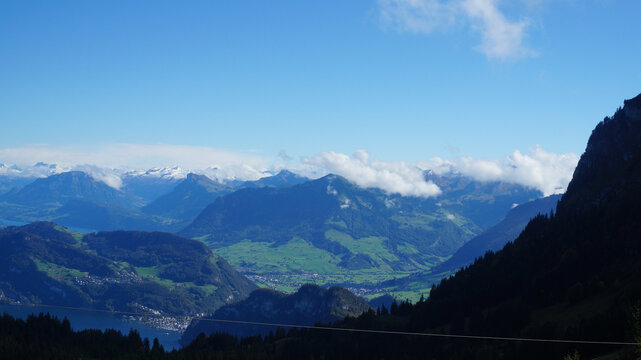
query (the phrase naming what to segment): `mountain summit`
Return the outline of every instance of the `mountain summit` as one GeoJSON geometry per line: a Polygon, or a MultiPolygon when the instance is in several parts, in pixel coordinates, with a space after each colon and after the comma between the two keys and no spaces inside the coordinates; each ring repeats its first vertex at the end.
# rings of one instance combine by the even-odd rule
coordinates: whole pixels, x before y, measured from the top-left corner
{"type": "Polygon", "coordinates": [[[21,205],[44,205],[48,204],[58,206],[65,203],[71,199],[82,199],[86,201],[93,201],[99,203],[123,206],[129,205],[129,201],[124,194],[100,181],[96,180],[86,173],[78,171],[70,171],[39,179],[17,191],[5,195],[2,200],[21,205]]]}
{"type": "Polygon", "coordinates": [[[182,221],[191,221],[208,205],[221,195],[226,194],[232,191],[230,187],[210,179],[208,176],[189,173],[183,181],[177,185],[174,189],[158,198],[143,208],[143,213],[154,215],[158,215],[181,220],[182,221]]]}
{"type": "MultiPolygon", "coordinates": [[[[305,284],[294,294],[286,294],[267,289],[259,289],[252,292],[249,297],[239,302],[223,306],[214,313],[210,318],[222,320],[261,322],[270,323],[303,325],[313,325],[317,323],[326,323],[341,320],[347,316],[357,316],[371,308],[363,299],[340,287],[332,287],[328,289],[312,284],[305,284]]],[[[271,331],[275,331],[277,327],[261,326],[251,326],[207,321],[207,316],[204,321],[194,320],[187,329],[180,340],[183,345],[187,345],[201,333],[210,334],[225,332],[237,336],[266,335],[271,331]]]]}

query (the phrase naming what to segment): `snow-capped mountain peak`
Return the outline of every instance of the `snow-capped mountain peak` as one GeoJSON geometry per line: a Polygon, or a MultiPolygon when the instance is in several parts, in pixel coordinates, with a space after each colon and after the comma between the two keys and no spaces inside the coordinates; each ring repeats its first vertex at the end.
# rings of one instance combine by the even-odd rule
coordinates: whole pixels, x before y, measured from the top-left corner
{"type": "Polygon", "coordinates": [[[178,180],[186,178],[189,171],[182,168],[178,166],[172,167],[157,167],[145,170],[135,170],[127,171],[123,176],[132,177],[149,177],[167,179],[171,179],[178,180]]]}

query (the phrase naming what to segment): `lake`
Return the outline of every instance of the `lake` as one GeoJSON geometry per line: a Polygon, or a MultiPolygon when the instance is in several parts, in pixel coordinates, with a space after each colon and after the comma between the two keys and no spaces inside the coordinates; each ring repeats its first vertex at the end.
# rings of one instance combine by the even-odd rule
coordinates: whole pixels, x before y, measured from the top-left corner
{"type": "Polygon", "coordinates": [[[0,304],[0,313],[7,313],[17,318],[25,319],[31,314],[48,313],[61,319],[66,317],[74,330],[95,329],[105,330],[110,329],[118,330],[124,334],[128,334],[131,329],[137,330],[140,334],[142,338],[149,338],[150,342],[156,337],[166,350],[176,349],[180,348],[178,341],[182,333],[147,326],[135,321],[130,320],[121,315],[106,313],[76,310],[72,310],[31,306],[0,304]]]}

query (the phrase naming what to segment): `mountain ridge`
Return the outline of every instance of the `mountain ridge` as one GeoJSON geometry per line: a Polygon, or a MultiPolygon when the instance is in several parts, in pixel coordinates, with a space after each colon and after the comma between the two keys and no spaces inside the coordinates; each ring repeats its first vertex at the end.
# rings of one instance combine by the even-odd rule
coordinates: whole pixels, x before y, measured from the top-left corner
{"type": "Polygon", "coordinates": [[[182,238],[170,233],[125,231],[92,233],[85,235],[74,233],[51,222],[38,222],[19,227],[0,228],[0,247],[4,255],[0,260],[0,290],[6,298],[14,302],[98,308],[120,311],[137,312],[148,308],[157,310],[166,315],[183,315],[213,310],[230,301],[243,298],[256,288],[252,282],[238,273],[224,260],[198,241],[182,238]]]}
{"type": "Polygon", "coordinates": [[[207,321],[208,318],[221,320],[245,321],[284,324],[307,325],[313,325],[317,323],[327,323],[343,319],[347,316],[357,316],[370,309],[369,305],[363,300],[341,287],[331,287],[327,289],[313,284],[305,284],[293,294],[285,294],[271,289],[259,289],[254,291],[245,299],[237,303],[226,305],[217,310],[210,317],[206,317],[202,320],[194,320],[187,329],[180,340],[181,344],[186,345],[203,332],[207,335],[224,332],[236,336],[245,336],[266,335],[271,331],[276,331],[276,327],[238,325],[207,321]]]}

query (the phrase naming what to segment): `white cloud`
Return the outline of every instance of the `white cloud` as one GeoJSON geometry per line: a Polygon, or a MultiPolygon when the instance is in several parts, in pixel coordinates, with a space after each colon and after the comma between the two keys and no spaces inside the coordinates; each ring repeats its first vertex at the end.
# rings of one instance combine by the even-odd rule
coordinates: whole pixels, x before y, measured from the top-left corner
{"type": "Polygon", "coordinates": [[[392,208],[398,206],[397,202],[393,199],[386,199],[385,198],[384,203],[387,208],[392,208]]]}
{"type": "Polygon", "coordinates": [[[118,171],[111,169],[98,167],[93,165],[80,165],[74,167],[72,170],[81,171],[89,175],[96,180],[104,183],[107,185],[116,189],[120,189],[122,185],[122,181],[120,173],[118,171]]]}
{"type": "Polygon", "coordinates": [[[458,10],[453,1],[425,0],[379,0],[379,4],[380,18],[384,25],[393,27],[400,31],[428,34],[439,28],[441,28],[451,25],[455,22],[458,10]]]}
{"type": "Polygon", "coordinates": [[[363,150],[357,150],[352,157],[341,153],[331,152],[324,152],[315,156],[301,159],[303,163],[319,168],[327,172],[343,176],[352,182],[364,188],[378,188],[388,193],[395,193],[405,196],[429,197],[438,195],[441,191],[433,182],[426,182],[420,168],[405,162],[387,162],[376,160],[371,160],[368,153],[363,150]]]}
{"type": "Polygon", "coordinates": [[[546,151],[538,145],[530,150],[530,154],[524,154],[516,150],[502,161],[493,160],[475,159],[467,156],[455,161],[451,161],[435,158],[419,163],[422,168],[431,170],[438,174],[443,174],[449,172],[457,172],[481,181],[500,181],[520,184],[529,187],[540,190],[545,195],[549,195],[564,192],[571,179],[580,156],[573,153],[557,154],[546,151]]]}
{"type": "Polygon", "coordinates": [[[328,195],[334,195],[334,196],[338,195],[337,189],[336,191],[335,189],[330,186],[332,185],[328,185],[326,191],[328,195]]]}
{"type": "Polygon", "coordinates": [[[351,202],[349,202],[351,201],[347,198],[346,197],[340,205],[340,208],[343,209],[349,208],[351,202]]]}
{"type": "Polygon", "coordinates": [[[523,42],[528,24],[527,20],[511,21],[498,9],[498,0],[379,0],[379,15],[383,25],[393,27],[399,31],[426,34],[430,34],[436,30],[446,28],[458,22],[471,27],[475,31],[479,32],[482,39],[478,49],[489,58],[498,59],[516,58],[536,55],[536,52],[526,47],[523,42]]]}
{"type": "Polygon", "coordinates": [[[478,27],[482,35],[482,42],[479,47],[482,52],[490,58],[494,58],[505,59],[509,58],[535,55],[537,53],[525,47],[522,43],[527,25],[527,21],[513,22],[508,21],[496,6],[496,0],[465,0],[462,4],[462,8],[467,16],[479,22],[473,26],[478,27]]]}
{"type": "MultiPolygon", "coordinates": [[[[70,170],[80,170],[115,188],[119,188],[122,183],[121,178],[131,170],[145,170],[153,168],[162,168],[151,171],[182,177],[189,171],[205,175],[217,181],[237,179],[244,180],[254,180],[275,173],[280,167],[271,159],[244,152],[236,152],[205,147],[165,145],[118,144],[98,147],[91,150],[67,147],[55,147],[44,145],[35,145],[16,148],[0,149],[0,162],[19,166],[0,165],[0,175],[34,177],[42,177],[70,170]],[[181,167],[166,168],[177,165],[181,167]]],[[[302,175],[314,178],[330,173],[341,175],[363,188],[378,188],[388,193],[409,196],[429,197],[438,195],[441,191],[435,184],[424,181],[422,169],[429,169],[437,174],[455,172],[483,181],[499,181],[515,183],[537,189],[547,195],[564,192],[571,178],[579,157],[572,153],[557,155],[536,146],[527,155],[516,150],[502,161],[478,159],[463,157],[453,161],[436,158],[414,164],[400,161],[387,162],[374,159],[364,150],[356,151],[353,156],[332,152],[324,152],[291,164],[289,168],[302,175]]]]}

